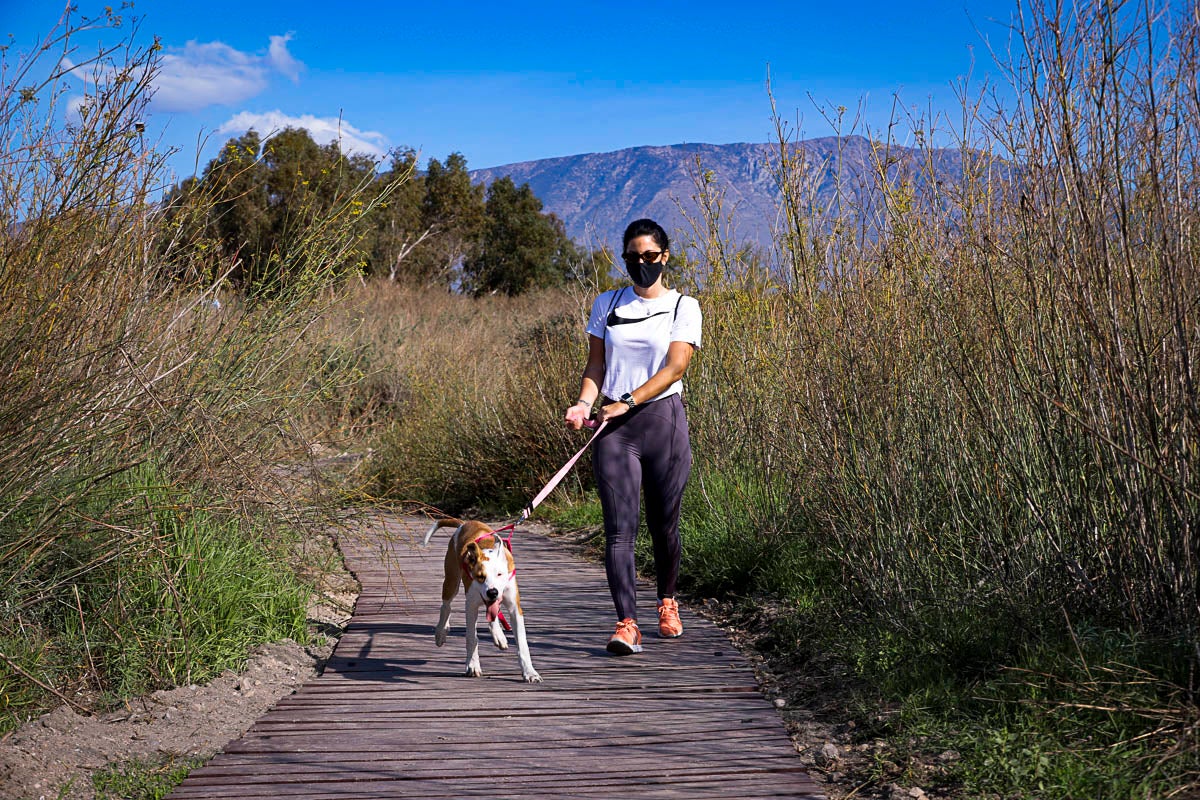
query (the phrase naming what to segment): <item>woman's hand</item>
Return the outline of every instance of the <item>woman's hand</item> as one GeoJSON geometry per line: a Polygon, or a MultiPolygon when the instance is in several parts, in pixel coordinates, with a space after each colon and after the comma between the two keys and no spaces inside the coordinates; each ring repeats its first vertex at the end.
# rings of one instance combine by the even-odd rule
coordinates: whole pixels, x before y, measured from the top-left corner
{"type": "Polygon", "coordinates": [[[596,417],[597,423],[602,423],[624,415],[631,409],[625,402],[617,401],[601,407],[596,417]]]}
{"type": "Polygon", "coordinates": [[[590,410],[590,406],[578,401],[577,403],[568,408],[565,415],[565,422],[568,429],[573,430],[580,430],[588,418],[590,410]]]}

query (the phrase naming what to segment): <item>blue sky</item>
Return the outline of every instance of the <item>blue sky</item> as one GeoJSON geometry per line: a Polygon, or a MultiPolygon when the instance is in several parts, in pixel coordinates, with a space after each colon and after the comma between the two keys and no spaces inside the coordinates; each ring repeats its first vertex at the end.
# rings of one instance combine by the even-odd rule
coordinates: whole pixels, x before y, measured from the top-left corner
{"type": "MultiPolygon", "coordinates": [[[[814,105],[855,109],[865,103],[864,121],[876,133],[886,125],[897,93],[903,106],[960,115],[952,86],[970,75],[973,87],[999,75],[986,43],[1003,52],[1015,1],[802,3],[761,0],[743,5],[729,2],[435,2],[351,3],[139,0],[122,14],[140,18],[140,40],[161,37],[164,61],[146,130],[180,151],[171,164],[181,177],[204,165],[224,141],[252,126],[263,133],[289,124],[307,127],[320,142],[341,134],[344,147],[380,156],[393,147],[412,146],[426,159],[461,151],[471,168],[648,144],[766,142],[773,136],[766,82],[769,66],[777,107],[807,137],[833,133],[814,105]]],[[[53,27],[64,6],[54,0],[0,0],[0,34],[14,35],[9,61],[53,27]]],[[[74,0],[83,14],[98,14],[105,4],[74,0]]],[[[113,42],[118,34],[108,30],[98,37],[113,42]]]]}

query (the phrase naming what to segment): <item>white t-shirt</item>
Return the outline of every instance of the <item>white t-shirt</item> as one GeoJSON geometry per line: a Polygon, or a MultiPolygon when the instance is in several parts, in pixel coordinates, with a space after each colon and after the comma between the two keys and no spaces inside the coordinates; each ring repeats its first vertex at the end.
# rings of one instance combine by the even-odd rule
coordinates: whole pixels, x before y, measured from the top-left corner
{"type": "MultiPolygon", "coordinates": [[[[695,298],[670,289],[654,299],[643,299],[629,286],[621,289],[606,291],[594,300],[586,329],[587,333],[605,340],[605,375],[601,393],[614,399],[641,386],[665,365],[669,346],[672,341],[688,342],[698,349],[701,345],[702,316],[699,304],[695,298]]],[[[682,381],[677,381],[653,400],[682,393],[682,381]]]]}

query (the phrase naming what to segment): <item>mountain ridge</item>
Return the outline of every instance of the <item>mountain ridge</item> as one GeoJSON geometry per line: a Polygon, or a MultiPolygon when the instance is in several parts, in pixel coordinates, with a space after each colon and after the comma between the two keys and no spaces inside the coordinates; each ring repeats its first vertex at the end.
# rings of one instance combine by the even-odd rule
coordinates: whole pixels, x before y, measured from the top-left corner
{"type": "MultiPolygon", "coordinates": [[[[781,197],[777,175],[781,148],[779,143],[740,143],[721,144],[695,143],[639,146],[610,151],[527,161],[470,171],[473,181],[487,183],[506,176],[518,185],[528,183],[547,211],[561,218],[570,237],[586,247],[619,247],[621,234],[629,221],[643,216],[658,220],[675,240],[690,233],[689,215],[694,219],[698,209],[695,198],[700,170],[711,173],[712,187],[725,193],[725,213],[733,213],[732,239],[736,245],[749,244],[766,249],[771,246],[781,197]]],[[[808,178],[818,199],[831,199],[838,175],[855,180],[875,169],[871,157],[873,142],[861,136],[808,138],[787,144],[793,154],[801,155],[810,166],[808,178]]],[[[932,151],[936,172],[952,176],[955,169],[961,169],[961,155],[958,150],[940,149],[932,151]]],[[[918,150],[893,145],[888,153],[898,162],[915,161],[918,150]]]]}

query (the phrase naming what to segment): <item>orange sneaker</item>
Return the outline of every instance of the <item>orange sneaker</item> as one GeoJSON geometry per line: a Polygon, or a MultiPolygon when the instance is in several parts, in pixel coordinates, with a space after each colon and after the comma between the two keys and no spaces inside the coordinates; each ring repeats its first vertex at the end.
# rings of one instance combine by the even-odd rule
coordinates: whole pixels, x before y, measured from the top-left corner
{"type": "Polygon", "coordinates": [[[675,638],[681,636],[683,632],[683,627],[679,615],[677,602],[672,598],[665,598],[659,601],[658,608],[659,621],[658,628],[660,637],[667,638],[675,638]]]}
{"type": "Polygon", "coordinates": [[[628,655],[642,652],[640,631],[635,620],[631,618],[622,619],[617,625],[615,632],[609,641],[606,648],[608,652],[618,655],[628,655]]]}

